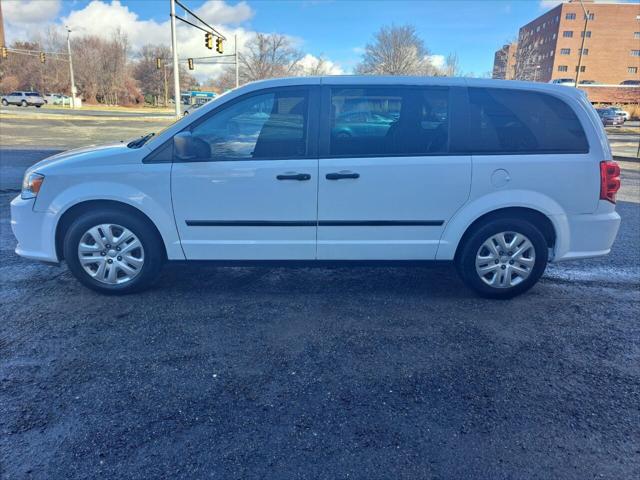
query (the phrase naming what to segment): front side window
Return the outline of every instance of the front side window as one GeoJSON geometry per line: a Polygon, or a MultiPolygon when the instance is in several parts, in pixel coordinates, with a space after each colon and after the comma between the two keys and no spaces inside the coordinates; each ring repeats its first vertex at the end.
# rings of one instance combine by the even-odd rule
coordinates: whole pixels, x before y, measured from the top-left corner
{"type": "Polygon", "coordinates": [[[215,112],[209,117],[191,128],[192,136],[207,143],[210,149],[210,159],[222,161],[239,160],[301,158],[306,157],[308,104],[308,95],[306,90],[282,90],[249,96],[238,101],[220,111],[215,112]]]}
{"type": "Polygon", "coordinates": [[[448,152],[449,134],[449,92],[447,88],[361,87],[363,88],[333,88],[331,98],[330,141],[329,153],[333,156],[371,156],[424,155],[448,152]]]}
{"type": "Polygon", "coordinates": [[[470,150],[475,153],[502,154],[535,153],[588,153],[588,143],[583,129],[576,115],[566,103],[555,97],[543,93],[501,89],[469,88],[471,123],[470,150]]]}

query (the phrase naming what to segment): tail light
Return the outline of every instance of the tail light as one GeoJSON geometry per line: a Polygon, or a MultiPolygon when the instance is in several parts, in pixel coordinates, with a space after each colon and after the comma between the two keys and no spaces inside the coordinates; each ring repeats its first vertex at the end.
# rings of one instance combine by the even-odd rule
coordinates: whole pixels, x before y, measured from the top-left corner
{"type": "Polygon", "coordinates": [[[602,161],[600,164],[600,177],[601,181],[600,188],[600,199],[609,201],[615,204],[616,202],[616,195],[621,186],[620,177],[620,167],[615,161],[602,161]]]}

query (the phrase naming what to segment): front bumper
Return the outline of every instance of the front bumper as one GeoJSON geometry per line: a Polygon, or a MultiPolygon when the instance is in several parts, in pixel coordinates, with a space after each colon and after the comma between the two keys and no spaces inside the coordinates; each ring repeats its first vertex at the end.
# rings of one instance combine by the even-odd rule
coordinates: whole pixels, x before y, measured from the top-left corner
{"type": "Polygon", "coordinates": [[[55,224],[56,219],[53,214],[46,212],[37,212],[32,209],[36,199],[23,199],[19,195],[11,201],[11,228],[18,242],[15,251],[18,255],[30,259],[47,262],[58,263],[55,245],[55,224]]]}

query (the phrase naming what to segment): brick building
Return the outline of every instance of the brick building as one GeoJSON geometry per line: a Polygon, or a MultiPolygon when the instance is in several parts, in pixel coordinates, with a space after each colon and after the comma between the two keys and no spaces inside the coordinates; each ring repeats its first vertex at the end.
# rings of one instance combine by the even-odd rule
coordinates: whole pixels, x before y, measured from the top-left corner
{"type": "MultiPolygon", "coordinates": [[[[585,32],[585,15],[579,2],[570,0],[559,5],[522,27],[519,31],[514,67],[514,78],[519,79],[545,82],[562,78],[575,79],[578,66],[580,62],[579,82],[618,85],[625,81],[640,81],[640,3],[599,3],[587,0],[583,0],[583,4],[588,13],[585,32]]],[[[502,68],[499,61],[498,71],[502,68]]],[[[494,72],[496,67],[494,59],[494,72]]]]}
{"type": "Polygon", "coordinates": [[[495,52],[492,78],[497,79],[503,79],[510,80],[515,78],[517,42],[512,42],[503,46],[502,48],[495,52]]]}

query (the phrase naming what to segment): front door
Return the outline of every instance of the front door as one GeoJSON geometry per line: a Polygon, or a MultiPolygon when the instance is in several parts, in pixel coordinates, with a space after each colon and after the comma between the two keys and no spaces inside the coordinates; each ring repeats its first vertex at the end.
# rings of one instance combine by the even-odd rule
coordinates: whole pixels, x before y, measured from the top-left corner
{"type": "Polygon", "coordinates": [[[188,127],[192,137],[207,144],[211,154],[185,162],[174,158],[172,173],[172,194],[175,218],[183,249],[188,259],[249,260],[266,260],[287,259],[306,260],[315,258],[317,207],[317,156],[310,138],[315,138],[309,113],[316,94],[312,86],[263,90],[234,99],[188,127]]]}
{"type": "Polygon", "coordinates": [[[436,87],[344,86],[324,87],[323,96],[324,111],[320,145],[318,211],[318,260],[407,260],[434,259],[446,223],[468,198],[471,184],[471,156],[464,154],[456,154],[451,146],[456,122],[452,115],[464,116],[463,90],[436,87]],[[366,119],[366,123],[353,121],[360,118],[366,119]]]}

